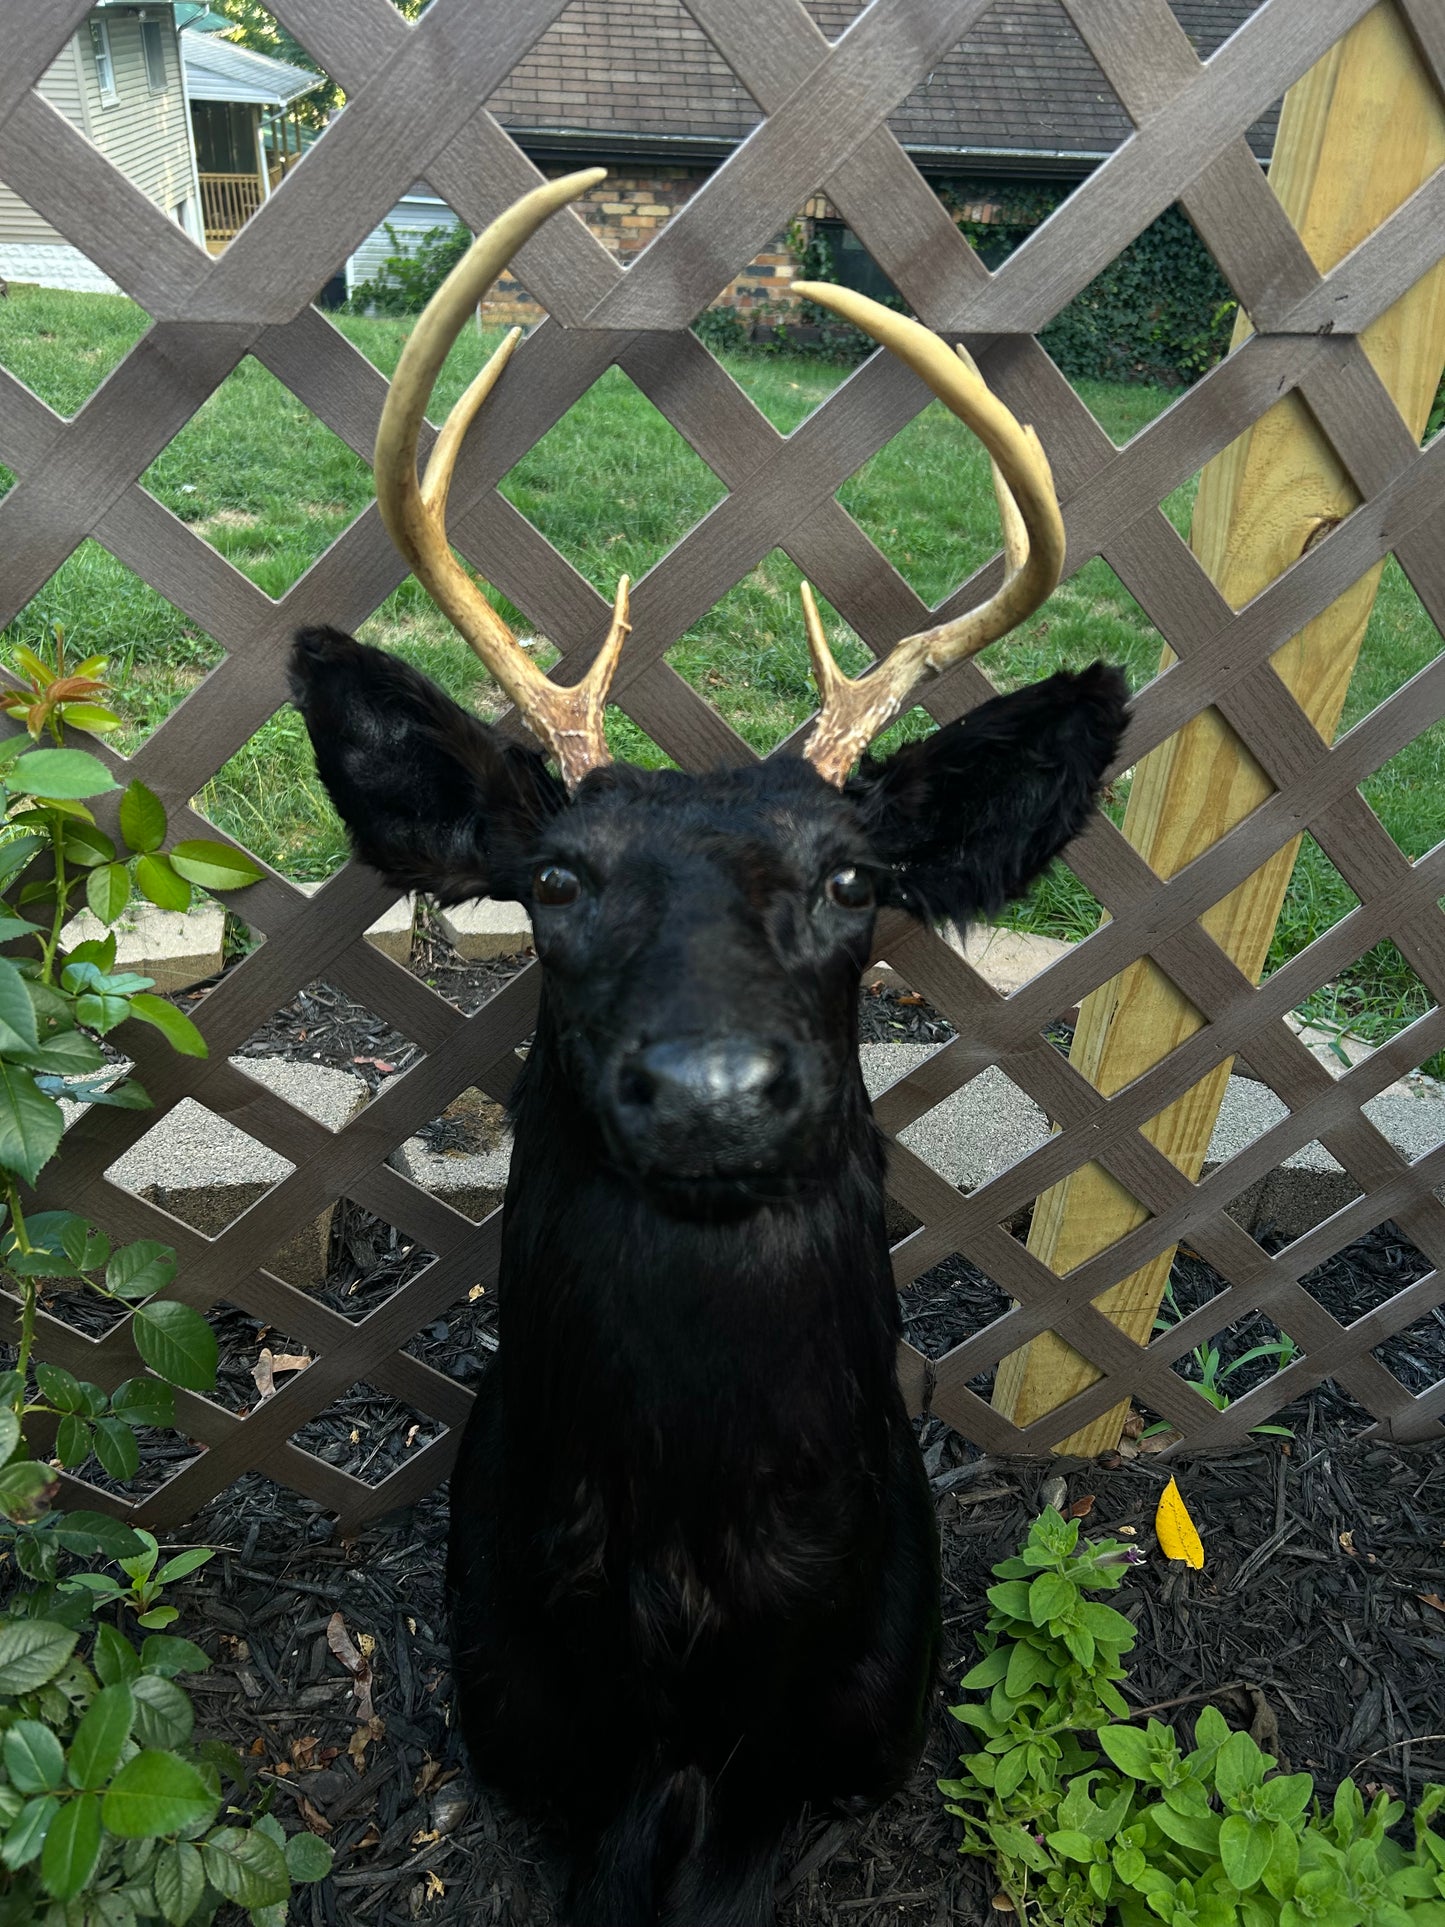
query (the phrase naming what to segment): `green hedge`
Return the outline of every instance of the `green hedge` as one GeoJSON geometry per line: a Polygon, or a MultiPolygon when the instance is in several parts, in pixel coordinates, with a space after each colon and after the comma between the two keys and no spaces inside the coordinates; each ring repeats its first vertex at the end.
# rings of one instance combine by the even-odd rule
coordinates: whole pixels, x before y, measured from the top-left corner
{"type": "MultiPolygon", "coordinates": [[[[1066,376],[1175,385],[1196,380],[1227,352],[1236,305],[1226,282],[1184,214],[1170,207],[1046,327],[1039,338],[1066,376]]],[[[872,349],[872,342],[810,303],[757,316],[763,335],[727,309],[713,309],[698,320],[697,333],[714,348],[794,352],[844,362],[863,359],[872,349]],[[817,331],[815,338],[799,337],[792,323],[817,331]]],[[[1059,189],[1024,189],[1013,192],[1000,207],[1000,218],[985,224],[968,219],[961,210],[982,200],[1000,204],[998,183],[956,181],[939,188],[940,198],[987,266],[995,269],[1065,197],[1059,189]]],[[[821,237],[805,235],[797,223],[789,236],[801,278],[836,280],[830,249],[821,237]]]]}
{"type": "Polygon", "coordinates": [[[1041,332],[1040,341],[1066,376],[1155,383],[1192,383],[1227,353],[1237,305],[1226,282],[1185,215],[1170,207],[1041,332]]]}
{"type": "MultiPolygon", "coordinates": [[[[1195,381],[1227,352],[1237,304],[1213,259],[1183,212],[1170,206],[1042,331],[1040,340],[1066,376],[1172,385],[1195,381]]],[[[965,235],[990,268],[996,268],[1066,196],[1058,189],[1037,189],[1012,197],[1002,208],[1002,219],[986,225],[965,219],[956,211],[969,202],[998,196],[984,183],[953,183],[940,192],[965,235]]]]}

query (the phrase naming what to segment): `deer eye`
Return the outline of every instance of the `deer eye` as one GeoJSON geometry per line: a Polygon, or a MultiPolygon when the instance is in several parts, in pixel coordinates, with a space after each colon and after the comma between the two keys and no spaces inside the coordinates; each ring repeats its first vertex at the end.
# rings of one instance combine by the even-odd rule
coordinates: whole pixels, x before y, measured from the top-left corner
{"type": "Polygon", "coordinates": [[[825,893],[832,902],[845,909],[859,910],[871,907],[876,899],[871,876],[855,867],[845,867],[828,876],[825,886],[825,893]]]}
{"type": "Polygon", "coordinates": [[[581,883],[576,873],[560,865],[548,864],[538,868],[533,877],[533,892],[535,901],[541,905],[558,907],[575,903],[581,892],[581,883]]]}

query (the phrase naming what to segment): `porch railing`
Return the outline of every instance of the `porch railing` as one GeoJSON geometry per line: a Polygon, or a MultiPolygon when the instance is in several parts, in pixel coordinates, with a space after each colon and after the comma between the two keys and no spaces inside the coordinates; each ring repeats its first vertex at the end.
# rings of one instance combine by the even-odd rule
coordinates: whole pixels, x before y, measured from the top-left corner
{"type": "Polygon", "coordinates": [[[258,175],[252,173],[201,173],[199,177],[201,187],[205,236],[209,247],[224,246],[259,208],[266,195],[258,175]]]}

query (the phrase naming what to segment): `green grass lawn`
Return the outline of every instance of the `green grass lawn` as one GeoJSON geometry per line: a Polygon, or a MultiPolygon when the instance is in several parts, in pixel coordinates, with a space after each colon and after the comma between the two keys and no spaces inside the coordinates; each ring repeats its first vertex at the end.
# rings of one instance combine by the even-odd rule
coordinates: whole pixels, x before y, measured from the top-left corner
{"type": "MultiPolygon", "coordinates": [[[[143,483],[270,596],[282,595],[371,499],[370,470],[258,363],[247,358],[152,465],[143,483]]],[[[611,369],[504,480],[504,492],[609,599],[620,572],[641,576],[725,494],[720,482],[624,375],[611,369]]],[[[841,488],[839,498],[926,602],[937,603],[997,547],[997,525],[983,452],[940,405],[931,406],[841,488]]],[[[56,623],[76,650],[109,654],[129,725],[120,745],[133,748],[220,660],[221,648],[93,542],[85,543],[4,633],[0,643],[45,646],[56,623]]],[[[730,591],[669,657],[756,749],[767,750],[814,707],[792,562],[776,551],[730,591]]],[[[316,780],[299,718],[284,710],[209,783],[197,804],[210,819],[291,877],[325,877],[344,856],[343,832],[316,780]]],[[[149,324],[127,299],[18,289],[0,307],[0,361],[59,411],[74,412],[149,324]]],[[[1004,688],[1103,657],[1123,665],[1136,689],[1156,671],[1160,638],[1112,571],[1098,559],[1074,574],[1026,626],[989,653],[989,673],[1004,688]]],[[[1345,713],[1347,727],[1435,656],[1442,643],[1393,560],[1387,567],[1345,713]]],[[[484,716],[497,708],[491,681],[409,579],[360,631],[365,639],[395,649],[484,716]]],[[[1364,785],[1365,794],[1407,854],[1418,857],[1445,832],[1445,727],[1437,725],[1364,785]]],[[[1310,1008],[1386,1036],[1430,1002],[1394,946],[1381,945],[1310,1008]]],[[[729,370],[778,429],[789,432],[845,377],[840,369],[787,358],[725,358],[729,370]]],[[[1354,905],[1354,896],[1307,838],[1270,960],[1275,968],[1354,905]]],[[[1094,927],[1098,906],[1059,864],[1014,914],[1023,926],[1074,938],[1094,927]]],[[[1077,390],[1110,436],[1122,443],[1170,403],[1172,391],[1081,382],[1077,390]]],[[[341,316],[337,325],[384,373],[393,369],[408,324],[341,316]]],[[[433,416],[459,393],[497,337],[466,333],[443,372],[433,416]]],[[[615,753],[652,765],[666,759],[616,710],[609,727],[615,753]]],[[[855,672],[868,658],[847,627],[824,607],[841,660],[855,672]]],[[[1170,496],[1165,511],[1187,532],[1194,483],[1170,496]]],[[[892,733],[917,734],[927,720],[915,710],[892,733]]],[[[502,596],[496,605],[524,633],[531,625],[502,596]]],[[[1108,803],[1118,817],[1125,786],[1108,803]]]]}

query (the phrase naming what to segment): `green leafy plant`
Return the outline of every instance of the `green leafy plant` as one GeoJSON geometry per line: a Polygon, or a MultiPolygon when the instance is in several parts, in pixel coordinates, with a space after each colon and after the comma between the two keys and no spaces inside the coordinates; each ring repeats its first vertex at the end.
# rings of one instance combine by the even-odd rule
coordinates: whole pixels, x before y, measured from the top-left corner
{"type": "Polygon", "coordinates": [[[356,312],[380,315],[402,315],[419,313],[469,247],[474,236],[462,223],[440,224],[413,236],[403,235],[389,222],[383,225],[393,252],[384,259],[376,275],[354,287],[349,303],[356,312]]]}
{"type": "MultiPolygon", "coordinates": [[[[1191,383],[1204,374],[1228,351],[1237,305],[1212,256],[1178,207],[1167,208],[1040,332],[1040,341],[1066,377],[1135,382],[1191,383]]],[[[1063,200],[1067,192],[1056,187],[1005,188],[998,182],[954,180],[940,189],[940,196],[975,251],[990,269],[996,269],[1063,200]],[[982,203],[991,209],[992,219],[983,222],[967,212],[982,203]]]]}
{"type": "Polygon", "coordinates": [[[224,1898],[247,1906],[259,1927],[281,1927],[291,1880],[320,1877],[330,1853],[310,1836],[289,1843],[276,1820],[221,1825],[221,1783],[215,1759],[191,1745],[194,1712],[173,1676],[208,1663],[191,1642],[162,1633],[178,1616],[161,1591],[212,1556],[202,1547],[164,1558],[155,1540],[97,1512],[50,1510],[60,1475],[96,1461],[114,1480],[129,1481],[140,1467],[140,1431],[175,1424],[174,1388],[204,1393],[215,1385],[217,1341],[202,1314],[166,1293],[177,1275],[174,1252],[151,1239],[113,1248],[107,1235],[68,1210],[36,1209],[32,1188],[62,1139],[62,1101],[136,1108],[150,1104],[143,1087],[107,1056],[100,1040],[130,1020],[148,1024],[183,1054],[206,1056],[203,1035],[141,975],[117,969],[115,933],[64,948],[64,933],[81,895],[105,925],[115,922],[136,891],[168,907],[186,908],[193,888],[238,889],[262,874],[250,858],[224,844],[192,840],[165,850],[167,812],[152,791],[134,781],[118,799],[119,846],[88,806],[120,787],[95,755],[64,745],[66,722],[109,728],[103,660],[92,657],[67,673],[59,635],[53,666],[26,649],[18,658],[26,683],[3,702],[27,727],[0,743],[0,940],[10,953],[0,957],[0,1271],[16,1342],[11,1368],[0,1372],[0,1557],[33,1585],[7,1597],[0,1623],[0,1927],[129,1927],[138,1920],[208,1921],[224,1898]],[[39,1355],[39,1295],[44,1285],[71,1279],[123,1311],[143,1371],[111,1387],[90,1383],[39,1355]],[[67,1570],[71,1559],[105,1557],[120,1574],[67,1570]],[[128,1614],[144,1637],[139,1653],[120,1627],[128,1614]]]}
{"type": "MultiPolygon", "coordinates": [[[[1185,1374],[1185,1382],[1219,1412],[1228,1409],[1232,1396],[1224,1383],[1234,1374],[1258,1360],[1271,1360],[1276,1373],[1283,1370],[1302,1354],[1297,1342],[1286,1333],[1279,1333],[1275,1338],[1256,1344],[1225,1365],[1217,1344],[1201,1343],[1188,1355],[1194,1369],[1192,1375],[1185,1374]]],[[[1169,1330],[1184,1317],[1170,1284],[1165,1289],[1161,1313],[1154,1323],[1155,1332],[1169,1330]]],[[[1293,1438],[1292,1427],[1274,1424],[1261,1424],[1251,1428],[1251,1435],[1293,1438]]],[[[1171,1431],[1170,1423],[1160,1420],[1146,1428],[1144,1436],[1149,1437],[1171,1431]]]]}
{"type": "MultiPolygon", "coordinates": [[[[1121,382],[1189,383],[1206,373],[1227,351],[1238,306],[1212,257],[1182,211],[1169,207],[1039,334],[1042,343],[1065,376],[1121,382]]],[[[940,184],[938,195],[971,246],[991,270],[997,268],[1065,198],[1059,188],[1003,188],[999,182],[959,179],[940,184]],[[977,218],[980,205],[988,207],[990,219],[977,218]]],[[[737,341],[716,339],[716,323],[698,330],[708,345],[847,363],[860,362],[875,350],[872,339],[811,302],[757,308],[750,328],[737,341]]],[[[813,224],[795,220],[786,235],[798,278],[830,282],[838,278],[829,238],[813,224]]],[[[896,296],[885,305],[906,307],[896,296]]]]}
{"type": "Polygon", "coordinates": [[[980,1660],[961,1682],[976,1697],[951,1710],[971,1730],[977,1749],[962,1756],[962,1775],[939,1786],[963,1826],[962,1851],[989,1860],[1018,1916],[1046,1927],[1149,1927],[1159,1919],[1174,1927],[1445,1927],[1445,1838],[1431,1824],[1445,1805],[1445,1787],[1430,1786],[1415,1812],[1412,1848],[1391,1837],[1406,1809],[1382,1791],[1367,1806],[1351,1780],[1342,1782],[1326,1815],[1309,1773],[1278,1775],[1275,1760],[1208,1706],[1194,1724],[1192,1749],[1182,1750],[1172,1730],[1157,1720],[1133,1725],[1118,1686],[1134,1635],[1126,1617],[1088,1595],[1117,1587],[1139,1554],[1113,1540],[1080,1545],[1078,1524],[1049,1509],[1034,1523],[1019,1556],[996,1566],[980,1660]]]}
{"type": "Polygon", "coordinates": [[[113,1249],[105,1234],[67,1210],[36,1210],[27,1193],[59,1145],[64,1123],[61,1101],[143,1109],[150,1101],[142,1086],[107,1059],[99,1040],[132,1019],[155,1029],[182,1054],[205,1056],[205,1040],[188,1017],[154,992],[153,978],[117,969],[115,932],[64,949],[61,938],[81,892],[103,923],[114,923],[137,891],[184,908],[196,882],[214,889],[242,887],[261,874],[249,857],[217,842],[183,842],[164,853],[165,808],[147,787],[135,781],[121,795],[117,819],[126,854],[98,824],[86,801],[120,788],[97,757],[61,743],[64,703],[46,700],[64,682],[37,659],[26,667],[36,701],[26,715],[31,728],[49,730],[57,746],[33,749],[30,730],[0,742],[0,940],[25,947],[0,959],[0,1266],[20,1306],[15,1369],[0,1377],[0,1539],[18,1536],[16,1557],[31,1577],[50,1577],[53,1541],[26,1536],[56,1485],[54,1467],[28,1456],[24,1435],[37,1419],[53,1423],[55,1464],[77,1470],[94,1455],[115,1479],[130,1479],[139,1465],[138,1427],[173,1423],[172,1385],[202,1392],[214,1383],[215,1339],[199,1312],[162,1294],[175,1278],[175,1256],[150,1239],[113,1249]],[[151,1372],[108,1390],[35,1356],[40,1283],[73,1278],[131,1314],[130,1336],[151,1372]]]}
{"type": "Polygon", "coordinates": [[[210,1548],[188,1549],[155,1570],[157,1542],[93,1515],[93,1527],[79,1530],[82,1514],[52,1526],[50,1537],[76,1549],[95,1538],[134,1539],[138,1549],[115,1560],[131,1583],[126,1587],[89,1571],[20,1593],[0,1619],[0,1927],[135,1927],[135,1923],[163,1921],[173,1927],[210,1921],[226,1900],[245,1909],[255,1927],[284,1927],[293,1883],[320,1880],[331,1867],[331,1849],[308,1832],[288,1838],[277,1820],[266,1812],[249,1822],[223,1796],[223,1781],[244,1792],[245,1766],[227,1746],[194,1739],[194,1710],[177,1677],[207,1671],[210,1661],[192,1641],[152,1630],[137,1643],[105,1611],[135,1612],[139,1628],[174,1618],[174,1608],[157,1606],[160,1587],[212,1557],[210,1548]]]}
{"type": "Polygon", "coordinates": [[[1435,436],[1445,424],[1445,376],[1442,377],[1428,416],[1424,439],[1429,440],[1435,436]]]}
{"type": "Polygon", "coordinates": [[[693,323],[692,331],[713,353],[740,353],[749,347],[751,333],[750,325],[737,310],[729,306],[716,306],[704,310],[693,323]]]}
{"type": "Polygon", "coordinates": [[[24,721],[32,741],[48,730],[57,748],[63,743],[62,726],[66,721],[102,735],[120,726],[120,716],[95,698],[110,694],[105,678],[107,659],[93,655],[68,668],[64,660],[64,632],[57,626],[53,631],[55,662],[49,666],[24,643],[16,646],[16,661],[25,686],[0,692],[0,708],[24,721]]]}

